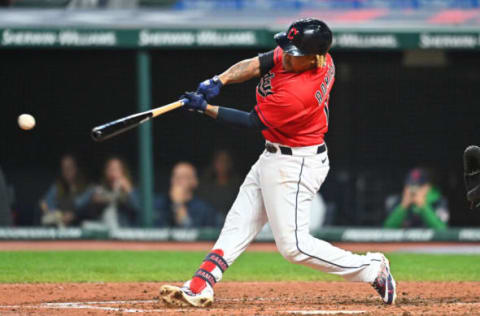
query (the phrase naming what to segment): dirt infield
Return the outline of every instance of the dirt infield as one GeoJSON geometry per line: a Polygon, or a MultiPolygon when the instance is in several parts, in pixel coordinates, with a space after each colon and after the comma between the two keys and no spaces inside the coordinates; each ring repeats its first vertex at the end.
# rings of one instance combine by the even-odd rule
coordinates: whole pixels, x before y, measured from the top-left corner
{"type": "MultiPolygon", "coordinates": [[[[208,251],[213,248],[214,242],[142,242],[108,241],[0,241],[0,251],[12,251],[25,250],[34,251],[57,250],[122,250],[145,251],[149,250],[156,251],[208,251]]],[[[465,247],[480,246],[480,243],[451,243],[439,242],[417,243],[350,243],[342,242],[333,244],[343,249],[356,252],[377,251],[383,252],[402,251],[411,251],[417,249],[431,248],[430,249],[450,247],[452,246],[456,248],[465,247]]],[[[267,242],[255,242],[248,246],[247,251],[277,251],[275,244],[267,242]]]]}
{"type": "MultiPolygon", "coordinates": [[[[170,308],[158,301],[158,290],[163,283],[139,283],[68,283],[46,284],[0,284],[0,315],[120,315],[139,314],[162,315],[330,315],[360,314],[369,315],[480,315],[480,282],[402,282],[398,284],[397,306],[385,306],[369,284],[338,282],[229,282],[218,284],[216,288],[216,301],[211,308],[202,310],[170,308]]],[[[212,248],[213,243],[96,242],[75,241],[47,242],[20,242],[0,242],[0,250],[164,250],[207,251],[212,248]]],[[[407,243],[375,244],[344,243],[336,245],[352,251],[400,251],[420,247],[442,247],[453,245],[440,243],[416,244],[407,243]]],[[[247,251],[276,251],[275,245],[271,243],[253,243],[247,251]]]]}
{"type": "Polygon", "coordinates": [[[22,284],[0,285],[0,315],[123,315],[143,313],[162,315],[271,315],[305,314],[312,315],[351,313],[374,315],[480,315],[480,283],[458,282],[443,283],[439,282],[402,282],[399,286],[397,306],[385,306],[369,284],[339,282],[280,282],[242,283],[226,282],[216,286],[216,301],[211,308],[202,310],[169,308],[158,301],[158,289],[162,283],[130,283],[22,284]]]}

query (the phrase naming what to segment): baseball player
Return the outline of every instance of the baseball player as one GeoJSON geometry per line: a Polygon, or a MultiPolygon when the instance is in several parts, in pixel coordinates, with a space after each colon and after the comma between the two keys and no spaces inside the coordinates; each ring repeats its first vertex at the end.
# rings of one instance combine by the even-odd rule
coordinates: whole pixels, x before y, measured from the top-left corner
{"type": "Polygon", "coordinates": [[[201,112],[221,122],[235,126],[260,130],[266,141],[265,150],[252,167],[241,186],[237,197],[227,216],[221,233],[216,243],[192,278],[181,287],[163,285],[160,292],[161,299],[168,305],[206,307],[213,303],[214,293],[213,288],[228,268],[247,247],[268,220],[279,252],[290,262],[304,265],[329,273],[339,275],[350,281],[368,282],[376,289],[386,304],[393,304],[396,297],[396,285],[391,273],[388,259],[382,253],[370,253],[359,255],[337,248],[327,242],[315,238],[309,234],[309,218],[312,199],[324,181],[329,170],[329,161],[324,136],[328,129],[329,107],[329,94],[334,82],[335,69],[332,58],[328,52],[332,43],[332,32],[325,23],[316,19],[302,19],[291,24],[287,31],[274,36],[278,46],[273,50],[239,62],[223,73],[201,83],[196,93],[190,92],[181,97],[189,100],[183,107],[201,112]],[[219,94],[221,87],[228,84],[244,82],[255,77],[261,77],[256,92],[257,105],[249,113],[229,108],[208,104],[207,101],[219,94]]]}

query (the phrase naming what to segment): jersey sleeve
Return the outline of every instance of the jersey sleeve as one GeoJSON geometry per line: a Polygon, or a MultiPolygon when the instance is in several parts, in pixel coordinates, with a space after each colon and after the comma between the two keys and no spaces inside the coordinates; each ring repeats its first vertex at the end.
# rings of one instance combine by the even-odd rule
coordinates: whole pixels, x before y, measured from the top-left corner
{"type": "Polygon", "coordinates": [[[261,102],[256,105],[255,109],[261,122],[268,128],[277,128],[296,120],[300,117],[305,114],[305,109],[302,103],[298,99],[285,92],[283,93],[277,93],[270,95],[261,102]]]}
{"type": "Polygon", "coordinates": [[[278,47],[273,50],[263,53],[261,53],[258,55],[260,63],[260,76],[264,75],[274,67],[277,63],[281,62],[282,55],[282,51],[280,47],[278,47]]]}
{"type": "Polygon", "coordinates": [[[264,76],[274,65],[274,50],[269,51],[264,53],[261,53],[258,55],[260,64],[260,76],[264,76]]]}
{"type": "Polygon", "coordinates": [[[258,116],[257,112],[253,110],[250,113],[230,108],[222,107],[220,106],[218,110],[217,121],[222,122],[235,127],[244,128],[248,128],[260,130],[266,129],[266,127],[261,121],[258,116]]]}

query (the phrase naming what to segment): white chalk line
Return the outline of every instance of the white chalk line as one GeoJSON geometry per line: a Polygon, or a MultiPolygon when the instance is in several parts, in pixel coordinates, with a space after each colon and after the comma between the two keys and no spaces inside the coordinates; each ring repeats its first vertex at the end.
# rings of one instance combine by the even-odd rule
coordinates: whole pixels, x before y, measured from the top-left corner
{"type": "MultiPolygon", "coordinates": [[[[37,309],[41,308],[46,309],[85,309],[109,311],[115,312],[130,313],[154,313],[177,312],[191,312],[199,310],[194,308],[186,309],[174,309],[170,308],[166,309],[133,309],[109,307],[105,307],[85,304],[67,303],[48,303],[49,305],[44,304],[36,306],[24,306],[18,305],[4,306],[0,306],[0,308],[18,308],[37,309]]],[[[335,310],[300,310],[296,311],[277,311],[277,313],[295,314],[306,315],[326,315],[349,314],[361,314],[366,312],[364,311],[357,311],[335,310]]],[[[214,309],[210,308],[209,311],[212,312],[219,311],[223,311],[223,309],[214,309]]]]}
{"type": "MultiPolygon", "coordinates": [[[[38,305],[0,305],[0,309],[16,309],[20,308],[31,309],[85,309],[109,311],[113,312],[136,313],[155,313],[180,312],[199,311],[195,308],[180,308],[176,309],[172,308],[156,309],[145,309],[103,306],[100,305],[117,304],[149,304],[158,303],[158,300],[113,300],[109,301],[98,301],[76,302],[54,302],[42,303],[38,305]]],[[[286,310],[284,311],[276,311],[277,313],[307,315],[321,315],[344,314],[361,314],[367,312],[360,310],[286,310]]],[[[243,298],[221,299],[217,299],[217,301],[229,302],[250,301],[278,301],[280,298],[263,298],[243,298]]],[[[446,304],[461,305],[480,305],[480,302],[454,302],[446,304]]],[[[220,312],[225,310],[223,309],[209,308],[211,312],[219,311],[220,312]]]]}
{"type": "Polygon", "coordinates": [[[42,303],[42,305],[69,304],[128,304],[157,303],[160,301],[158,300],[120,300],[116,301],[97,301],[77,302],[70,302],[60,303],[62,302],[54,303],[42,303]]]}
{"type": "MultiPolygon", "coordinates": [[[[98,301],[76,302],[56,302],[42,303],[38,305],[0,305],[0,309],[16,309],[20,308],[31,309],[86,309],[128,313],[154,313],[177,312],[199,311],[195,308],[184,308],[176,309],[172,308],[158,309],[146,309],[98,306],[96,305],[119,304],[139,304],[158,303],[158,300],[120,300],[116,301],[98,301]]],[[[279,313],[309,315],[351,314],[360,314],[366,311],[324,310],[307,310],[289,311],[285,311],[276,311],[279,313]]],[[[254,299],[218,299],[218,301],[268,301],[278,301],[278,299],[272,298],[256,298],[254,299]]],[[[210,308],[209,311],[213,312],[218,311],[223,311],[223,309],[210,308]]]]}
{"type": "MultiPolygon", "coordinates": [[[[119,312],[132,313],[146,313],[155,312],[160,313],[165,312],[170,310],[173,311],[183,311],[180,309],[175,310],[173,309],[134,309],[122,308],[99,306],[83,304],[78,304],[68,303],[68,305],[53,305],[49,306],[45,305],[29,306],[0,306],[0,308],[4,308],[8,307],[10,308],[43,309],[84,309],[99,310],[119,312]]],[[[190,309],[191,312],[194,309],[190,309]]],[[[189,310],[182,310],[187,311],[189,310]]]]}
{"type": "MultiPolygon", "coordinates": [[[[94,304],[132,304],[153,303],[157,303],[161,301],[157,300],[117,300],[115,301],[97,301],[77,302],[73,302],[71,303],[94,304]]],[[[260,301],[284,301],[283,299],[279,298],[265,298],[260,297],[256,298],[218,298],[214,300],[216,301],[227,302],[260,301]]],[[[65,304],[63,303],[42,303],[45,304],[65,304]]]]}

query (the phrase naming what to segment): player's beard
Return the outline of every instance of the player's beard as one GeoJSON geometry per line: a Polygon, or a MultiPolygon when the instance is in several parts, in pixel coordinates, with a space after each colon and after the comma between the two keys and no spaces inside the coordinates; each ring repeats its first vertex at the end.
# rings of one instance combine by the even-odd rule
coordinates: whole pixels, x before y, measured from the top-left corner
{"type": "Polygon", "coordinates": [[[292,70],[292,66],[289,58],[285,58],[285,55],[284,58],[282,60],[282,65],[285,71],[287,72],[291,72],[292,70]]]}

